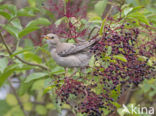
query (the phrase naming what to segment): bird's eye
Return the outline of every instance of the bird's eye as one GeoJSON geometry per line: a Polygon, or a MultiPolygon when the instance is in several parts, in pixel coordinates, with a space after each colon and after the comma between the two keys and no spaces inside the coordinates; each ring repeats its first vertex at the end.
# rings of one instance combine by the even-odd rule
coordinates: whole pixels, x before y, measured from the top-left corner
{"type": "Polygon", "coordinates": [[[54,39],[54,36],[52,36],[51,39],[54,39]]]}

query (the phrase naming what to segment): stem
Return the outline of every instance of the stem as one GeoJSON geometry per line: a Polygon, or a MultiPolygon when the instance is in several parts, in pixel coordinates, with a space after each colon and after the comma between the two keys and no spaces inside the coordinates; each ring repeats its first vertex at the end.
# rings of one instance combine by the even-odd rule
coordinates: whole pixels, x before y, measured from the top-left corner
{"type": "MultiPolygon", "coordinates": [[[[18,56],[17,55],[15,56],[14,57],[23,63],[28,65],[35,66],[36,66],[45,70],[48,70],[48,67],[45,66],[40,64],[31,63],[26,61],[22,59],[18,56]]],[[[7,51],[11,57],[12,53],[13,54],[12,52],[5,41],[3,36],[2,35],[0,31],[0,38],[2,41],[2,42],[7,50],[7,51]]]]}
{"type": "Polygon", "coordinates": [[[16,92],[16,91],[11,82],[10,78],[8,78],[8,82],[12,91],[15,96],[18,103],[20,107],[23,112],[24,116],[28,116],[27,112],[24,110],[24,107],[19,97],[16,92]]]}

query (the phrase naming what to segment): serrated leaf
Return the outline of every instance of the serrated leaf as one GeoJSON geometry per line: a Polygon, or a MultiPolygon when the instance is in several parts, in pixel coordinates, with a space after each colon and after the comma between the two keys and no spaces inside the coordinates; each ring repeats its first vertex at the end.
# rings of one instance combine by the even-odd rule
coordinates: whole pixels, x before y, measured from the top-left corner
{"type": "Polygon", "coordinates": [[[39,79],[44,77],[49,75],[47,74],[49,73],[39,72],[37,73],[33,73],[31,74],[26,78],[25,83],[27,83],[33,80],[39,79]]]}
{"type": "Polygon", "coordinates": [[[4,58],[0,58],[0,72],[3,73],[3,72],[7,66],[8,64],[8,60],[5,56],[4,58]]]}
{"type": "Polygon", "coordinates": [[[124,55],[120,54],[121,55],[114,55],[113,58],[120,60],[124,62],[127,62],[127,60],[124,55]]]}

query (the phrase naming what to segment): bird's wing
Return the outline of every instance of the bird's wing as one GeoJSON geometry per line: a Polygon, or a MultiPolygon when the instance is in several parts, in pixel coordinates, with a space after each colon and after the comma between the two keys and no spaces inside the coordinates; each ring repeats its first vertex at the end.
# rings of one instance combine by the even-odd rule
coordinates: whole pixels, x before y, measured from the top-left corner
{"type": "Polygon", "coordinates": [[[99,40],[100,39],[96,39],[89,41],[77,44],[72,44],[64,43],[64,47],[63,45],[62,50],[58,50],[57,54],[58,52],[58,56],[59,55],[63,57],[66,56],[77,53],[78,52],[82,51],[94,44],[95,42],[99,40]]]}

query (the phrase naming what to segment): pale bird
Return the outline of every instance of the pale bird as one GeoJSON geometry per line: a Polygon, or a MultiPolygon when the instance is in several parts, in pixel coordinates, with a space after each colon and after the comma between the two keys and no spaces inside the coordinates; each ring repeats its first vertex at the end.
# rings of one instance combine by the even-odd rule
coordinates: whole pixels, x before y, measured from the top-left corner
{"type": "Polygon", "coordinates": [[[95,44],[99,39],[100,38],[87,41],[75,44],[73,43],[69,43],[61,42],[59,37],[55,34],[50,33],[43,37],[46,39],[47,39],[48,47],[49,45],[51,55],[54,60],[55,60],[57,64],[65,68],[86,68],[84,67],[88,66],[90,59],[93,54],[91,53],[89,48],[95,44]]]}

